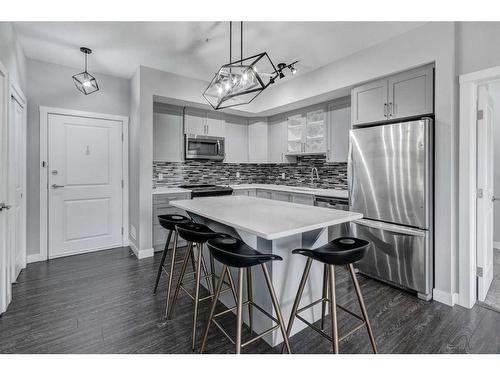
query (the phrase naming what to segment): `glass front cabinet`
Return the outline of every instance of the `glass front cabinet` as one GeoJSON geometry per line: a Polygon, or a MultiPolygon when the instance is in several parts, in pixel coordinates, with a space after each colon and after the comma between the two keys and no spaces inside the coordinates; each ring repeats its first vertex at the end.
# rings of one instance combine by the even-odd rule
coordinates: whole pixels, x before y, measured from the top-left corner
{"type": "Polygon", "coordinates": [[[287,150],[289,155],[312,154],[317,154],[326,153],[326,130],[325,111],[320,109],[295,115],[288,117],[287,126],[287,150]]]}

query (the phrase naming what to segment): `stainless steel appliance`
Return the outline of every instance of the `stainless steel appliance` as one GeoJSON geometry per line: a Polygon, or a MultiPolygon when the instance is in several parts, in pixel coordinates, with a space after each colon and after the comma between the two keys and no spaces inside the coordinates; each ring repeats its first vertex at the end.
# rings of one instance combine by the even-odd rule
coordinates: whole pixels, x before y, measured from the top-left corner
{"type": "Polygon", "coordinates": [[[225,155],[225,151],[224,138],[220,137],[205,136],[191,135],[185,135],[185,159],[202,159],[215,160],[220,161],[224,159],[225,155]]]}
{"type": "MultiPolygon", "coordinates": [[[[330,197],[318,196],[314,196],[314,205],[320,207],[349,211],[349,200],[345,198],[330,197]]],[[[336,238],[341,236],[345,236],[349,234],[349,226],[348,222],[343,224],[336,225],[328,228],[328,240],[330,241],[336,238]]]]}
{"type": "Polygon", "coordinates": [[[183,188],[191,190],[191,198],[195,198],[212,196],[216,196],[231,195],[233,191],[232,187],[226,186],[222,186],[210,184],[205,184],[191,185],[187,184],[185,185],[180,185],[179,188],[183,188]]]}
{"type": "Polygon", "coordinates": [[[351,223],[351,232],[353,236],[369,240],[372,244],[366,257],[356,265],[362,273],[416,292],[420,298],[428,300],[432,298],[433,274],[433,139],[432,120],[428,118],[416,121],[359,128],[350,131],[350,145],[348,174],[350,210],[362,213],[365,218],[351,223]]]}

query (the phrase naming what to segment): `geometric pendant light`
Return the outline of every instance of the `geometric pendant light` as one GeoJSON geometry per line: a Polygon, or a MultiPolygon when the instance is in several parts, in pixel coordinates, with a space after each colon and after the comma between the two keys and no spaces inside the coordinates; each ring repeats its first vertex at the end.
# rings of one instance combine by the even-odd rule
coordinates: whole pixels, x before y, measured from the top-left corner
{"type": "Polygon", "coordinates": [[[240,49],[240,60],[236,61],[232,61],[232,22],[230,22],[229,34],[229,63],[222,65],[204,92],[203,95],[213,109],[217,110],[249,103],[277,79],[281,79],[285,77],[284,70],[289,69],[294,76],[297,70],[294,66],[298,61],[289,64],[281,63],[276,67],[266,52],[260,53],[251,57],[243,58],[243,22],[241,22],[240,49]]]}
{"type": "Polygon", "coordinates": [[[85,66],[84,71],[71,77],[77,89],[86,95],[88,95],[99,90],[99,87],[96,80],[94,76],[87,72],[87,56],[92,53],[91,49],[85,47],[81,47],[80,50],[85,56],[85,66]]]}

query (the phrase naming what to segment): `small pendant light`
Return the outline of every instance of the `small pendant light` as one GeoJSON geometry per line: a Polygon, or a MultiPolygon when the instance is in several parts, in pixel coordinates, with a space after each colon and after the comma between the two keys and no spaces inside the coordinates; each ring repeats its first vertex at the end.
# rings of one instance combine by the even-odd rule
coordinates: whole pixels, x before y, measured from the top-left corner
{"type": "Polygon", "coordinates": [[[75,85],[77,89],[86,95],[93,93],[99,90],[99,87],[96,80],[94,76],[87,72],[87,56],[92,53],[91,49],[85,47],[81,47],[80,50],[84,55],[85,59],[85,68],[83,72],[77,74],[72,77],[75,85]]]}

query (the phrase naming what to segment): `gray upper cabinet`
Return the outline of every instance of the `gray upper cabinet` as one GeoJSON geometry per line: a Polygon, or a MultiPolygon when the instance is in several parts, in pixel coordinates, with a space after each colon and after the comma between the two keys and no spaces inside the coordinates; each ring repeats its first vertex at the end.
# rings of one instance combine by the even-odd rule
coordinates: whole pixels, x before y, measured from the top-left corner
{"type": "Polygon", "coordinates": [[[433,67],[425,67],[427,68],[414,70],[402,73],[389,78],[388,83],[388,115],[389,119],[393,119],[404,118],[433,113],[433,67]]]}
{"type": "Polygon", "coordinates": [[[153,121],[153,160],[158,161],[175,162],[179,162],[183,160],[182,127],[183,118],[182,113],[182,109],[178,108],[172,108],[162,105],[154,106],[153,121]]]}
{"type": "Polygon", "coordinates": [[[421,68],[411,70],[383,79],[372,82],[353,88],[351,92],[352,108],[351,106],[352,125],[368,124],[389,120],[395,120],[418,116],[432,114],[434,110],[433,85],[433,66],[426,66],[421,68]]]}
{"type": "Polygon", "coordinates": [[[234,117],[227,117],[225,125],[225,152],[226,154],[224,162],[229,163],[248,163],[249,156],[248,153],[248,121],[246,120],[234,117]]]}
{"type": "Polygon", "coordinates": [[[348,104],[343,106],[335,105],[330,105],[328,108],[328,114],[329,118],[328,125],[328,134],[329,140],[328,144],[327,157],[327,162],[347,162],[349,145],[349,132],[351,128],[351,109],[348,104]]]}
{"type": "Polygon", "coordinates": [[[351,101],[352,105],[351,109],[352,113],[352,122],[354,125],[359,124],[385,121],[387,118],[388,79],[383,79],[353,88],[351,94],[351,101]]]}
{"type": "Polygon", "coordinates": [[[268,163],[284,163],[287,161],[285,155],[287,151],[287,142],[286,138],[287,126],[287,121],[285,117],[281,117],[268,121],[268,163]]]}
{"type": "Polygon", "coordinates": [[[185,110],[185,119],[184,130],[185,134],[196,135],[209,136],[224,137],[225,133],[225,121],[221,114],[190,108],[185,110]]]}

